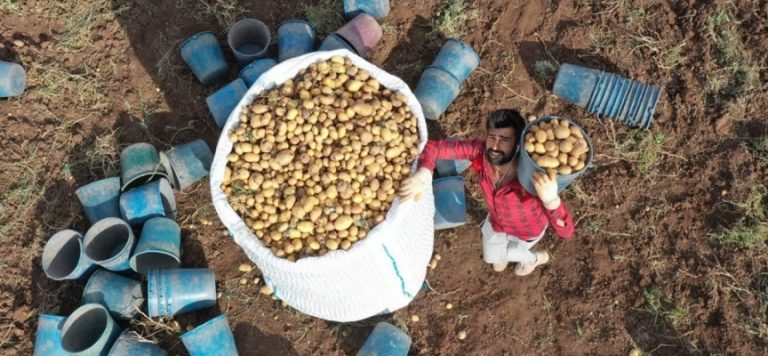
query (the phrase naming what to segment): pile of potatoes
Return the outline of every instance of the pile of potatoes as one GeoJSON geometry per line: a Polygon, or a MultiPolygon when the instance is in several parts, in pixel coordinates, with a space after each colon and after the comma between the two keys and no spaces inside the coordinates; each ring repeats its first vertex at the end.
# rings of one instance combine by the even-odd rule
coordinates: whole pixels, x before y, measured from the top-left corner
{"type": "Polygon", "coordinates": [[[551,178],[557,174],[566,175],[575,173],[583,169],[586,165],[589,152],[589,146],[582,131],[579,127],[570,125],[567,120],[552,119],[552,120],[531,124],[524,138],[524,148],[538,166],[547,171],[551,178]]]}
{"type": "Polygon", "coordinates": [[[385,88],[366,71],[351,64],[348,58],[335,56],[327,60],[317,62],[299,72],[297,76],[257,96],[251,105],[243,109],[237,126],[229,133],[233,144],[221,187],[232,206],[251,229],[275,255],[294,261],[300,257],[320,255],[339,249],[347,250],[356,242],[366,237],[369,230],[384,219],[401,181],[410,175],[412,162],[417,156],[419,139],[416,119],[407,106],[405,96],[385,88]]]}

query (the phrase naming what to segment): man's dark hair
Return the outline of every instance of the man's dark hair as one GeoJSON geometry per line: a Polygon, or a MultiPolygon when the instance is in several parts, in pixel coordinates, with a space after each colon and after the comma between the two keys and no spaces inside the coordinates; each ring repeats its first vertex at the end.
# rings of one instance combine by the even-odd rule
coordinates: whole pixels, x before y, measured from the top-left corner
{"type": "Polygon", "coordinates": [[[487,120],[486,130],[513,127],[518,142],[519,144],[520,138],[519,136],[525,128],[525,121],[519,112],[513,109],[500,109],[490,113],[487,120]]]}

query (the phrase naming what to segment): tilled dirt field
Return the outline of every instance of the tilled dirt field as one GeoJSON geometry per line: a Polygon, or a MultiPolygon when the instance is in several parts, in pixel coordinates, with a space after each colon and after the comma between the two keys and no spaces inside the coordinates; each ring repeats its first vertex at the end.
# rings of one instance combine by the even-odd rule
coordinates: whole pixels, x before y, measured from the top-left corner
{"type": "MultiPolygon", "coordinates": [[[[446,37],[459,37],[471,44],[483,59],[445,115],[430,125],[430,138],[451,136],[482,137],[484,117],[493,109],[510,107],[537,115],[553,114],[569,117],[588,129],[596,150],[594,164],[563,196],[578,221],[575,239],[562,241],[550,233],[541,244],[554,256],[552,262],[526,278],[495,272],[482,261],[479,226],[487,213],[472,174],[468,173],[468,224],[436,234],[435,253],[443,257],[427,277],[430,286],[407,307],[390,315],[343,325],[310,318],[259,293],[258,270],[243,274],[237,267],[249,261],[219,223],[209,198],[208,180],[177,196],[183,240],[183,266],[214,268],[221,294],[217,309],[184,315],[173,321],[134,320],[133,327],[174,354],[187,353],[177,336],[220,312],[228,315],[241,355],[354,354],[378,321],[385,320],[406,329],[413,340],[412,354],[475,355],[526,354],[625,354],[636,347],[654,355],[707,354],[762,355],[768,353],[768,262],[765,240],[768,236],[768,121],[764,112],[768,99],[768,1],[475,1],[455,12],[461,0],[392,1],[392,11],[383,21],[385,35],[369,59],[414,87],[423,68],[430,64],[446,37]],[[652,128],[648,132],[598,118],[551,95],[552,80],[562,62],[603,69],[664,88],[652,128]],[[457,339],[458,331],[467,331],[466,340],[457,339]]],[[[193,33],[212,29],[223,40],[226,27],[239,18],[256,17],[274,29],[283,19],[308,18],[315,21],[323,35],[339,16],[339,3],[322,1],[236,1],[232,0],[128,1],[93,0],[60,2],[0,0],[0,60],[19,62],[27,69],[29,86],[22,97],[0,100],[0,251],[3,275],[0,279],[0,348],[3,354],[31,354],[38,313],[67,315],[79,305],[83,281],[55,282],[46,278],[39,265],[43,244],[56,230],[72,227],[84,232],[89,225],[73,193],[76,188],[94,180],[118,174],[120,149],[134,142],[150,142],[162,150],[202,137],[213,148],[220,133],[206,108],[204,98],[216,89],[200,86],[177,54],[180,42],[193,33]]]]}

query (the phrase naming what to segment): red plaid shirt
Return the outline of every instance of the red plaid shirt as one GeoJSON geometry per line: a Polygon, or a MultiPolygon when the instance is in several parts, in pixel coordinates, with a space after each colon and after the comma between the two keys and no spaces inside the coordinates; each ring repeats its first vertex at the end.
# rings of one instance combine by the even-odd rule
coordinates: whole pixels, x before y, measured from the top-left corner
{"type": "Polygon", "coordinates": [[[563,204],[553,210],[547,210],[539,198],[525,191],[515,176],[501,187],[496,188],[493,180],[493,169],[485,154],[486,148],[483,140],[449,141],[443,140],[439,141],[429,140],[426,145],[418,161],[418,167],[434,170],[437,160],[469,160],[473,163],[471,169],[477,171],[480,184],[488,206],[491,224],[494,230],[525,240],[532,240],[541,234],[549,223],[561,238],[569,238],[573,236],[574,229],[572,216],[563,204]],[[557,220],[564,221],[564,227],[557,224],[557,220]]]}

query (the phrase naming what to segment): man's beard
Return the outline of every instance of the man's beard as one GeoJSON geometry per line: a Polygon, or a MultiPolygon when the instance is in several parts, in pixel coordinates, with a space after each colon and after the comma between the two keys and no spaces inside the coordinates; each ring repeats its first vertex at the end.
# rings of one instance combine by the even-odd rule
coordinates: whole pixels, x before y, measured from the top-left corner
{"type": "Polygon", "coordinates": [[[491,164],[496,165],[503,165],[509,162],[514,159],[517,154],[518,150],[516,150],[507,155],[505,155],[502,151],[487,149],[486,152],[486,157],[491,164]],[[496,156],[496,158],[491,157],[490,152],[492,152],[500,154],[500,156],[496,156]]]}

